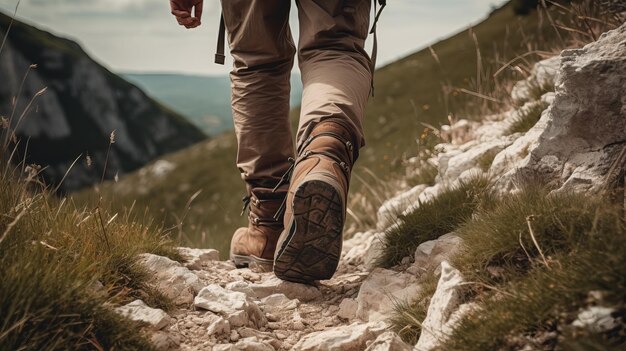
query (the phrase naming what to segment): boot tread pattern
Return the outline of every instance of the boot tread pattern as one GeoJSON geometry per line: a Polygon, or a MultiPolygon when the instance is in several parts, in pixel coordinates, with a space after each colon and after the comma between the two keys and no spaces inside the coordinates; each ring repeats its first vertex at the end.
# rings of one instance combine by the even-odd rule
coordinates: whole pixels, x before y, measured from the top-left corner
{"type": "Polygon", "coordinates": [[[303,183],[296,191],[293,202],[293,218],[288,235],[275,260],[274,271],[277,276],[284,280],[306,283],[310,283],[316,280],[330,279],[336,270],[340,258],[342,243],[342,234],[344,218],[341,196],[333,186],[326,182],[318,180],[312,180],[303,183]]]}

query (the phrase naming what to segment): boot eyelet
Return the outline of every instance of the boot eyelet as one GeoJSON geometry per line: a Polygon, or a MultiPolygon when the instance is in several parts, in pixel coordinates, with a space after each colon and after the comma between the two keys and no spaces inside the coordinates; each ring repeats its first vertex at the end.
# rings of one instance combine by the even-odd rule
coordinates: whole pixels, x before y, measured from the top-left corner
{"type": "Polygon", "coordinates": [[[342,169],[347,173],[349,172],[349,168],[347,164],[344,162],[342,162],[339,164],[342,169]]]}

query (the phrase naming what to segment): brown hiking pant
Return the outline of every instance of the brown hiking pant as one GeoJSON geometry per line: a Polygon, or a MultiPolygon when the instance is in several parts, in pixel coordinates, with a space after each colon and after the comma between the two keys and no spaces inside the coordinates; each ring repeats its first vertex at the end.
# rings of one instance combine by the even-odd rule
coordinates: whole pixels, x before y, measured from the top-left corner
{"type": "MultiPolygon", "coordinates": [[[[237,165],[248,188],[273,187],[290,166],[288,159],[294,156],[294,148],[289,120],[290,74],[293,65],[295,49],[288,21],[291,0],[222,0],[223,14],[231,53],[234,59],[234,67],[231,73],[233,115],[238,144],[237,165]]],[[[368,33],[371,0],[296,0],[300,26],[300,35],[298,45],[298,56],[303,85],[301,111],[297,139],[299,144],[306,139],[316,124],[323,120],[332,119],[350,128],[360,146],[364,145],[362,122],[365,106],[370,92],[372,75],[369,57],[363,47],[368,33]]]]}

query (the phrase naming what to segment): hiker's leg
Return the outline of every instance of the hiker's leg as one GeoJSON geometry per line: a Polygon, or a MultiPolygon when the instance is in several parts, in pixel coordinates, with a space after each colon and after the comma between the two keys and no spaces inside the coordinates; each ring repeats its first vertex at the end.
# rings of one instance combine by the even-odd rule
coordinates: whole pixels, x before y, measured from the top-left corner
{"type": "Polygon", "coordinates": [[[293,144],[289,121],[290,74],[292,67],[295,50],[288,22],[290,0],[223,0],[222,5],[231,53],[234,60],[234,65],[231,75],[233,115],[238,144],[237,165],[249,190],[256,187],[272,188],[290,166],[288,158],[293,156],[293,144]]]}
{"type": "Polygon", "coordinates": [[[272,267],[276,242],[283,228],[282,218],[279,211],[286,195],[288,183],[278,189],[272,190],[291,165],[288,160],[294,153],[289,120],[290,75],[295,51],[288,23],[290,0],[222,0],[224,18],[234,65],[231,75],[233,117],[238,144],[237,165],[246,184],[250,209],[248,227],[240,228],[235,232],[231,241],[230,256],[237,267],[257,266],[269,271],[272,267]]]}
{"type": "Polygon", "coordinates": [[[298,155],[287,197],[284,221],[285,229],[278,240],[274,263],[274,273],[283,280],[308,283],[317,280],[330,279],[336,271],[341,253],[343,228],[345,221],[347,198],[352,167],[358,155],[358,148],[364,144],[362,120],[371,85],[371,74],[370,61],[363,48],[368,31],[370,0],[297,0],[300,22],[299,58],[304,88],[298,138],[298,155]]]}
{"type": "Polygon", "coordinates": [[[361,147],[364,143],[362,123],[365,106],[370,92],[372,75],[369,57],[364,48],[365,41],[368,34],[371,4],[371,0],[297,0],[300,29],[298,49],[299,61],[304,86],[298,135],[298,146],[309,136],[314,127],[319,121],[331,118],[346,122],[355,134],[361,147]]]}

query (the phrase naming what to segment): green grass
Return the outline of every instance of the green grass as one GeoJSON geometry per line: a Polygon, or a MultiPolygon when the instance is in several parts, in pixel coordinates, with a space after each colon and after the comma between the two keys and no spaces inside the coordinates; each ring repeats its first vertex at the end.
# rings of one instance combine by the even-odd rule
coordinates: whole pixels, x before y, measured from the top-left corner
{"type": "Polygon", "coordinates": [[[600,343],[610,349],[625,347],[624,325],[618,335],[596,335],[586,330],[575,330],[569,325],[575,318],[579,309],[594,303],[616,308],[622,319],[626,314],[626,257],[623,253],[626,235],[621,209],[610,205],[605,199],[569,194],[548,195],[544,190],[533,189],[503,198],[489,211],[477,213],[477,219],[466,223],[457,231],[464,239],[465,247],[453,264],[461,269],[467,280],[478,283],[467,292],[481,302],[482,311],[464,319],[450,339],[442,348],[446,350],[466,350],[511,349],[518,347],[515,337],[555,331],[560,337],[550,349],[558,348],[562,344],[600,343]],[[602,301],[589,301],[588,292],[602,291],[602,301]],[[494,277],[486,267],[498,267],[502,272],[494,277]],[[534,244],[530,234],[529,223],[538,244],[534,244]]]}
{"type": "Polygon", "coordinates": [[[36,177],[18,177],[22,169],[8,170],[4,165],[0,170],[0,294],[0,350],[91,350],[95,349],[150,350],[152,346],[133,324],[115,313],[105,303],[117,305],[140,298],[150,305],[167,309],[170,305],[169,300],[146,285],[148,275],[136,262],[136,254],[147,252],[178,258],[171,241],[165,238],[157,227],[131,213],[110,213],[103,204],[98,209],[77,207],[68,199],[58,199],[36,184],[36,177]],[[104,287],[99,290],[92,288],[97,280],[104,287]]]}
{"type": "Polygon", "coordinates": [[[528,96],[524,99],[513,102],[516,107],[522,107],[525,103],[535,101],[539,101],[543,95],[549,92],[554,92],[555,88],[553,82],[544,82],[540,83],[535,79],[527,83],[528,89],[528,96]]]}
{"type": "MultiPolygon", "coordinates": [[[[480,311],[464,318],[441,350],[518,350],[528,343],[535,349],[548,350],[561,349],[588,350],[621,349],[626,346],[626,330],[623,325],[610,333],[600,334],[570,326],[580,309],[593,304],[614,307],[623,322],[626,315],[626,255],[622,254],[626,241],[626,228],[622,217],[623,211],[602,198],[591,197],[586,194],[549,194],[548,190],[537,187],[527,187],[518,193],[506,195],[500,198],[483,197],[471,215],[465,215],[465,221],[457,226],[456,233],[464,239],[462,249],[452,260],[452,265],[460,269],[466,281],[473,283],[464,287],[463,300],[480,303],[480,311]],[[538,337],[547,333],[557,333],[545,344],[537,344],[538,337]],[[602,298],[598,301],[589,299],[589,291],[601,291],[602,298]]],[[[424,290],[412,301],[399,305],[392,321],[394,327],[406,341],[414,342],[418,338],[436,277],[421,277],[426,281],[424,290]]]]}
{"type": "Polygon", "coordinates": [[[404,257],[413,256],[416,249],[421,243],[435,239],[440,236],[454,231],[471,216],[473,212],[480,203],[480,198],[487,197],[489,179],[481,176],[459,185],[441,190],[437,197],[423,203],[407,215],[399,217],[400,222],[386,231],[383,241],[383,250],[381,255],[378,259],[378,265],[388,267],[398,264],[404,257]]]}
{"type": "Polygon", "coordinates": [[[529,130],[539,121],[541,117],[543,112],[547,109],[549,105],[543,102],[539,101],[525,108],[521,108],[517,110],[516,115],[511,124],[507,130],[508,134],[525,133],[529,130]]]}
{"type": "Polygon", "coordinates": [[[491,151],[486,153],[481,156],[477,161],[478,166],[482,171],[487,172],[490,168],[495,158],[500,151],[498,150],[493,150],[491,151]]]}
{"type": "Polygon", "coordinates": [[[412,345],[416,344],[421,334],[421,329],[422,323],[426,317],[431,298],[436,290],[439,278],[430,272],[426,272],[420,279],[420,285],[421,289],[412,301],[398,301],[394,307],[394,312],[389,321],[392,325],[392,329],[406,342],[412,345]]]}
{"type": "Polygon", "coordinates": [[[175,169],[163,177],[156,177],[149,171],[152,163],[139,172],[135,172],[121,179],[119,183],[107,182],[98,186],[99,192],[91,189],[73,195],[78,203],[92,203],[101,197],[118,211],[122,212],[131,207],[148,213],[167,229],[170,236],[182,242],[193,246],[213,248],[220,250],[223,258],[227,258],[231,235],[238,227],[247,225],[247,218],[240,215],[244,190],[243,183],[236,168],[234,154],[230,154],[236,144],[232,135],[221,135],[209,141],[199,143],[187,149],[168,155],[162,159],[175,165],[175,169]],[[201,192],[188,207],[189,200],[197,191],[201,192]]]}

